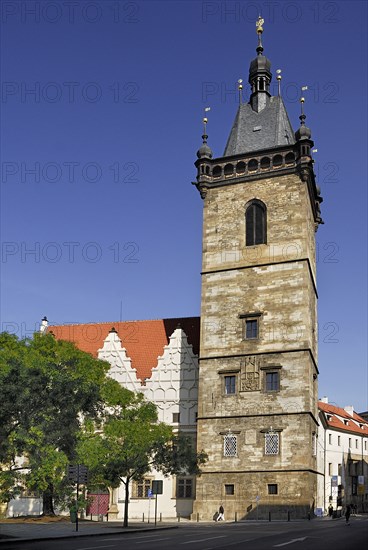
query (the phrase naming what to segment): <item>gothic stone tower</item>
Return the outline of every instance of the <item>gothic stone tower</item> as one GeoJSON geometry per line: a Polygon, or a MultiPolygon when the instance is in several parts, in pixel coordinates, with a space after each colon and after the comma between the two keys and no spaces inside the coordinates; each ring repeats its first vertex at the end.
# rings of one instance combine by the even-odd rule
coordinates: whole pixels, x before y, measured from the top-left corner
{"type": "Polygon", "coordinates": [[[226,519],[251,517],[287,517],[287,510],[294,517],[306,517],[313,509],[316,499],[317,478],[315,450],[317,426],[317,340],[315,232],[321,222],[319,205],[322,201],[313,170],[311,134],[302,111],[300,127],[294,135],[281,95],[270,95],[271,63],[264,55],[261,41],[262,21],[257,21],[258,40],[257,55],[250,65],[249,80],[252,91],[249,102],[240,104],[223,156],[213,159],[205,130],[196,165],[198,172],[196,185],[204,202],[198,425],[198,449],[207,451],[209,459],[197,481],[194,512],[201,519],[211,519],[221,502],[224,506],[226,519]]]}

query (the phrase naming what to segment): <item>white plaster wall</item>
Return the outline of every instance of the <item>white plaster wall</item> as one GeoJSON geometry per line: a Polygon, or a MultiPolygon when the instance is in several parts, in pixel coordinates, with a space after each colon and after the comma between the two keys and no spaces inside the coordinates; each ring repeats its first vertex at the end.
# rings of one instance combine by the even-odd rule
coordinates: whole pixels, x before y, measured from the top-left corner
{"type": "MultiPolygon", "coordinates": [[[[326,431],[321,424],[318,431],[317,467],[319,472],[324,472],[325,477],[319,475],[318,494],[318,506],[323,507],[327,510],[330,502],[328,497],[332,496],[332,504],[335,510],[337,509],[337,502],[338,488],[331,487],[331,476],[338,476],[338,485],[341,484],[345,487],[345,496],[347,488],[346,485],[352,481],[345,469],[348,456],[360,460],[363,458],[368,463],[368,452],[365,448],[364,442],[368,441],[368,439],[357,434],[334,430],[327,428],[326,431]],[[330,476],[329,469],[329,463],[333,464],[330,476]],[[338,475],[339,465],[341,463],[341,475],[338,475]],[[358,448],[356,448],[356,440],[358,440],[358,448]],[[331,443],[329,443],[329,436],[331,436],[331,443]],[[340,445],[337,438],[340,437],[340,445]],[[348,441],[351,440],[351,447],[348,441]]],[[[365,481],[367,487],[367,479],[365,481]]]]}
{"type": "Polygon", "coordinates": [[[116,380],[123,386],[133,392],[140,391],[142,390],[141,380],[137,378],[136,371],[131,365],[131,360],[127,355],[126,350],[122,345],[121,340],[116,332],[110,331],[104,342],[104,344],[102,348],[98,350],[98,358],[106,361],[110,363],[111,367],[109,374],[112,378],[116,380]]]}
{"type": "Polygon", "coordinates": [[[16,517],[28,515],[34,515],[36,516],[42,514],[42,499],[38,498],[24,497],[26,498],[18,497],[20,498],[13,499],[9,501],[6,513],[7,517],[16,517]]]}
{"type": "MultiPolygon", "coordinates": [[[[198,398],[198,359],[187,340],[187,336],[181,328],[177,328],[171,336],[169,343],[163,350],[163,355],[158,358],[157,366],[152,369],[152,377],[145,380],[145,386],[141,386],[141,380],[137,378],[136,371],[131,365],[131,360],[128,356],[122,342],[116,333],[110,332],[104,342],[104,346],[99,352],[99,358],[108,361],[112,366],[108,374],[129,390],[143,392],[148,400],[156,404],[158,411],[159,420],[171,425],[177,430],[187,433],[195,438],[196,434],[196,418],[198,398]],[[173,423],[173,413],[180,413],[180,423],[173,423]]],[[[161,513],[163,518],[182,516],[190,516],[193,509],[193,499],[176,499],[176,479],[171,477],[165,478],[160,472],[152,472],[147,476],[158,480],[163,479],[163,495],[157,496],[157,514],[161,513]]],[[[135,498],[131,495],[129,506],[129,519],[142,519],[144,513],[146,521],[150,513],[150,520],[154,521],[154,498],[135,498]]],[[[118,490],[118,518],[123,518],[124,510],[125,488],[122,484],[118,490]]],[[[132,495],[132,486],[130,490],[132,495]]]]}

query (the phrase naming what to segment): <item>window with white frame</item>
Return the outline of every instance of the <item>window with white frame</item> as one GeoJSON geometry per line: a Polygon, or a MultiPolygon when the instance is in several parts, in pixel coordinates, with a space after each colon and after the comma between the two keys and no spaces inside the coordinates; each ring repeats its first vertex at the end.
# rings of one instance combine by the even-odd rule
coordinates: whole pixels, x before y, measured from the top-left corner
{"type": "Polygon", "coordinates": [[[279,454],[279,434],[276,432],[270,431],[266,433],[265,434],[265,454],[268,455],[275,455],[279,454]]]}
{"type": "Polygon", "coordinates": [[[193,479],[191,478],[178,478],[177,481],[177,498],[193,498],[193,479]]]}
{"type": "Polygon", "coordinates": [[[224,436],[224,446],[223,450],[225,458],[226,457],[232,457],[237,456],[237,436],[233,434],[228,434],[224,436]]]}
{"type": "Polygon", "coordinates": [[[139,481],[136,481],[133,486],[133,498],[147,498],[149,497],[149,493],[151,489],[152,479],[150,478],[146,478],[139,481]]]}

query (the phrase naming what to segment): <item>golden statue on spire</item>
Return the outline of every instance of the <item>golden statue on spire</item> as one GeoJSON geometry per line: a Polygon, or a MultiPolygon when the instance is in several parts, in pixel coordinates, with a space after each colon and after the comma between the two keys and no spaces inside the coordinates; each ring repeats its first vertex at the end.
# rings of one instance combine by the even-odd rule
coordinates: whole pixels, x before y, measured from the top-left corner
{"type": "Polygon", "coordinates": [[[263,33],[263,29],[264,19],[263,19],[260,14],[259,17],[257,21],[256,22],[256,31],[258,35],[262,34],[263,33]]]}

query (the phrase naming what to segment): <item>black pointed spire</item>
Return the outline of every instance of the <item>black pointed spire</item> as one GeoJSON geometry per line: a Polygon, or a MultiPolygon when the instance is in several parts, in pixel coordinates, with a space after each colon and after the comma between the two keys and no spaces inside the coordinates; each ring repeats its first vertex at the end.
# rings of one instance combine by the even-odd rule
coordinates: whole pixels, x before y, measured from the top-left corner
{"type": "Polygon", "coordinates": [[[270,83],[272,79],[272,75],[270,70],[271,66],[271,62],[267,57],[263,55],[262,35],[263,31],[263,25],[264,21],[260,16],[256,23],[258,39],[258,45],[256,49],[257,57],[251,62],[249,72],[249,82],[252,89],[252,93],[250,99],[250,103],[254,111],[259,112],[266,107],[270,96],[269,87],[270,89],[270,83]]]}

